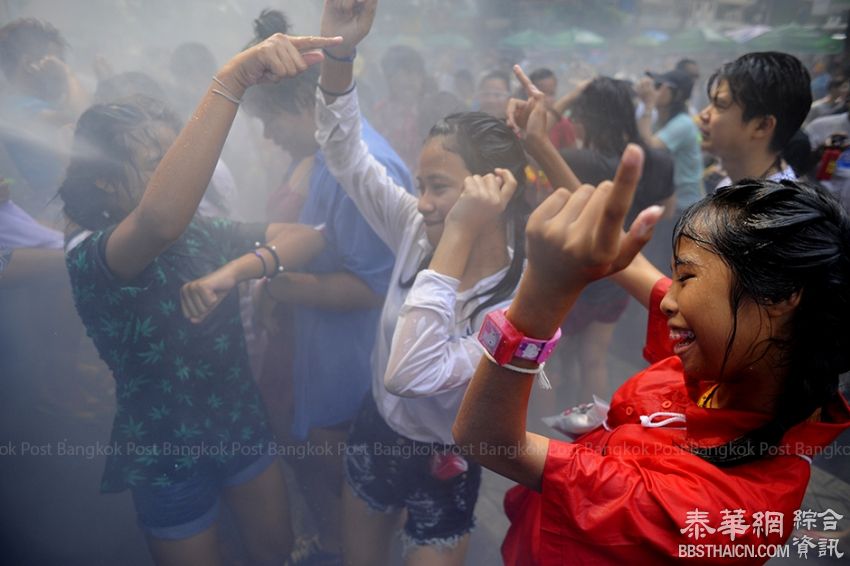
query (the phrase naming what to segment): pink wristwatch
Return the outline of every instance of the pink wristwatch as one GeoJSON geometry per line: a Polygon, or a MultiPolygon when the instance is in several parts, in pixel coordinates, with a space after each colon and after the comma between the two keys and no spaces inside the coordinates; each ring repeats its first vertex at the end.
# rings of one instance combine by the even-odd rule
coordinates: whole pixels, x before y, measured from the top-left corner
{"type": "Polygon", "coordinates": [[[524,335],[511,324],[506,317],[507,309],[497,311],[492,311],[486,316],[478,336],[479,341],[485,349],[499,365],[508,364],[512,359],[516,358],[542,364],[550,357],[561,336],[561,332],[559,328],[554,336],[547,340],[542,340],[530,338],[524,335]]]}

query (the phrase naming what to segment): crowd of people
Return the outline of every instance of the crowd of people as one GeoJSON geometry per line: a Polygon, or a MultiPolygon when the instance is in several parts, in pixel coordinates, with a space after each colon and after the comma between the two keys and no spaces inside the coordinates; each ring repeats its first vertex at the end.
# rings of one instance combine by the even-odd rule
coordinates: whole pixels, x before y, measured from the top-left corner
{"type": "Polygon", "coordinates": [[[850,426],[850,412],[839,378],[850,369],[846,348],[850,307],[850,126],[847,109],[849,62],[833,61],[826,80],[787,52],[751,52],[722,63],[701,82],[698,62],[683,57],[673,68],[569,78],[534,63],[479,70],[459,69],[440,85],[420,52],[408,46],[390,47],[373,69],[357,69],[358,49],[372,30],[378,0],[325,0],[320,27],[313,36],[292,35],[288,16],[275,9],[259,13],[244,49],[220,66],[204,44],[186,43],[174,50],[167,77],[113,72],[101,61],[96,90],[89,94],[64,59],[68,44],[57,27],[36,19],[19,19],[0,28],[0,115],[0,289],[11,289],[49,278],[60,282],[115,385],[115,414],[101,492],[128,492],[155,564],[222,564],[220,507],[229,508],[247,564],[375,565],[389,562],[394,532],[401,528],[405,564],[464,564],[484,467],[519,483],[504,496],[510,526],[501,550],[505,564],[668,563],[690,542],[680,525],[694,509],[716,519],[733,509],[781,514],[774,530],[741,532],[734,545],[784,544],[808,483],[811,459],[850,426]],[[575,404],[611,400],[604,416],[569,442],[527,431],[528,403],[535,380],[547,391],[553,413],[575,404]],[[633,299],[647,309],[646,367],[626,381],[608,374],[616,327],[633,299]],[[262,217],[249,213],[224,143],[230,135],[260,163],[286,163],[284,177],[263,190],[262,217]],[[311,543],[298,542],[284,466],[288,466],[317,528],[311,543]],[[296,459],[279,456],[281,446],[334,446],[296,459]],[[704,85],[708,102],[702,110],[691,107],[697,85],[704,85]],[[387,84],[383,90],[365,77],[380,71],[387,84]]]}

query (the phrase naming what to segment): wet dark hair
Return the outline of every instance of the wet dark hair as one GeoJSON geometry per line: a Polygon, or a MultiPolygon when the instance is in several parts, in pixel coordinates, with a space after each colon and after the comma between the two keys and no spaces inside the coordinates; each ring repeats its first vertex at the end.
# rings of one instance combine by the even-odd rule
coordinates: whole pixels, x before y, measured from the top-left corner
{"type": "Polygon", "coordinates": [[[64,57],[64,51],[67,47],[67,42],[57,28],[49,23],[33,18],[22,18],[14,21],[0,28],[0,67],[7,78],[12,78],[20,63],[27,57],[39,57],[48,54],[47,46],[52,45],[60,48],[60,57],[64,57]]]}
{"type": "Polygon", "coordinates": [[[676,62],[674,69],[684,71],[686,71],[689,65],[697,65],[697,62],[695,60],[688,58],[683,58],[676,62]]]}
{"type": "Polygon", "coordinates": [[[593,79],[582,91],[571,106],[571,118],[584,125],[585,135],[585,145],[607,156],[620,156],[628,143],[637,143],[643,145],[636,125],[632,86],[627,82],[603,76],[593,79]]]}
{"type": "Polygon", "coordinates": [[[538,68],[531,72],[528,77],[531,82],[536,85],[539,81],[544,80],[550,78],[556,78],[555,74],[551,69],[547,68],[538,68]]]}
{"type": "Polygon", "coordinates": [[[253,22],[255,40],[252,44],[260,42],[277,33],[288,34],[291,28],[291,24],[285,14],[279,10],[265,9],[259,15],[253,22]]]}
{"type": "Polygon", "coordinates": [[[659,120],[658,128],[662,127],[672,119],[680,114],[688,114],[688,108],[687,103],[691,95],[691,89],[689,88],[685,90],[669,83],[665,83],[670,89],[672,98],[668,109],[666,117],[663,121],[659,120]]]}
{"type": "MultiPolygon", "coordinates": [[[[251,114],[257,116],[265,114],[275,114],[282,111],[292,114],[297,113],[303,109],[313,109],[315,102],[315,92],[318,84],[320,71],[318,65],[313,65],[303,72],[291,77],[286,77],[275,83],[266,83],[249,88],[243,97],[243,107],[251,114]]],[[[289,21],[282,11],[266,9],[254,21],[254,38],[249,42],[248,47],[258,44],[277,33],[288,34],[291,28],[289,21]]]]}
{"type": "MultiPolygon", "coordinates": [[[[526,186],[525,170],[527,159],[520,140],[504,121],[482,112],[462,112],[449,115],[435,124],[429,132],[428,139],[441,138],[445,149],[460,156],[471,174],[484,175],[491,173],[497,168],[509,169],[517,181],[517,189],[504,213],[512,240],[513,256],[506,275],[492,287],[472,297],[490,296],[470,313],[469,320],[473,321],[477,315],[490,307],[507,299],[518,284],[525,263],[525,227],[530,211],[524,197],[526,186]]],[[[430,254],[420,264],[417,273],[427,267],[431,260],[430,254]]],[[[416,275],[400,283],[404,287],[410,287],[416,275]]]]}
{"type": "Polygon", "coordinates": [[[755,52],[743,55],[735,60],[725,64],[712,74],[707,83],[708,97],[712,99],[712,91],[723,81],[727,82],[732,100],[743,108],[742,117],[744,123],[762,116],[774,116],[776,120],[776,127],[770,143],[770,149],[777,152],[782,151],[787,143],[804,122],[812,103],[811,90],[811,79],[808,71],[799,59],[789,54],[778,52],[755,52]]]}
{"type": "Polygon", "coordinates": [[[120,205],[117,196],[98,187],[96,183],[104,183],[130,194],[132,200],[138,201],[145,187],[138,187],[139,170],[134,158],[139,148],[153,148],[162,156],[169,148],[160,146],[154,128],[164,125],[176,132],[181,128],[180,120],[162,101],[139,95],[115,103],[94,105],[81,114],[75,129],[71,160],[58,193],[64,203],[64,211],[69,220],[88,230],[100,230],[120,222],[129,212],[120,205]],[[130,179],[132,170],[136,175],[136,179],[130,179]]]}
{"type": "Polygon", "coordinates": [[[674,244],[682,238],[689,238],[698,245],[718,255],[731,271],[730,305],[735,316],[721,371],[725,368],[737,330],[737,316],[742,303],[748,299],[765,306],[781,302],[800,292],[800,299],[790,322],[790,335],[787,340],[771,339],[779,349],[788,372],[783,392],[778,396],[775,417],[767,424],[721,446],[691,449],[693,453],[716,465],[727,466],[742,464],[766,456],[780,441],[787,430],[810,417],[815,410],[825,406],[838,396],[838,375],[850,369],[850,327],[846,324],[850,316],[850,220],[838,201],[823,189],[793,182],[746,179],[732,186],[721,189],[687,209],[677,223],[674,233],[674,244]]]}

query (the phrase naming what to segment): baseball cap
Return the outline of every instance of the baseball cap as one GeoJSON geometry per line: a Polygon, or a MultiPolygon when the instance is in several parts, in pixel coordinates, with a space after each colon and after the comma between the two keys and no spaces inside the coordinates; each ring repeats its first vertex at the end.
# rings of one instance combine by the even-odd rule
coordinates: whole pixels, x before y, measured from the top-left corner
{"type": "Polygon", "coordinates": [[[650,71],[646,71],[646,75],[650,77],[657,83],[667,84],[683,94],[685,99],[690,98],[694,83],[690,76],[686,72],[679,70],[672,70],[664,73],[655,73],[650,71]]]}

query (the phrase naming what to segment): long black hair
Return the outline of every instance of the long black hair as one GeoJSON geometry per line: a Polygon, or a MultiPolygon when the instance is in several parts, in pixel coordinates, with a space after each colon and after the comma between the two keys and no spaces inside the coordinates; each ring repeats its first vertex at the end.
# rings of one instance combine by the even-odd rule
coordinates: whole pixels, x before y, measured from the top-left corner
{"type": "MultiPolygon", "coordinates": [[[[479,313],[507,299],[516,287],[523,270],[525,258],[525,227],[530,211],[524,197],[526,182],[525,170],[527,159],[520,140],[504,121],[482,112],[462,112],[452,114],[440,120],[431,128],[427,139],[441,137],[444,149],[459,155],[472,175],[484,175],[493,172],[497,168],[509,169],[517,181],[517,188],[504,213],[514,253],[505,276],[492,287],[473,297],[490,296],[477,306],[468,317],[472,321],[479,313]]],[[[427,267],[432,258],[428,254],[418,268],[417,273],[427,267]]],[[[408,280],[400,282],[403,287],[409,287],[413,282],[415,275],[408,280]]]]}
{"type": "Polygon", "coordinates": [[[685,91],[673,85],[668,85],[671,90],[671,101],[666,113],[666,115],[663,119],[659,118],[659,122],[658,127],[661,128],[674,118],[680,114],[688,114],[688,106],[687,106],[691,93],[690,91],[685,91]]]}
{"type": "Polygon", "coordinates": [[[109,192],[98,186],[103,184],[125,191],[133,202],[140,199],[145,187],[140,185],[141,176],[136,158],[139,151],[145,149],[162,157],[169,148],[160,146],[156,132],[157,126],[165,126],[177,133],[181,128],[180,120],[165,103],[143,95],[136,95],[115,103],[97,104],[89,108],[80,116],[75,129],[71,160],[58,193],[64,203],[64,214],[74,223],[88,230],[99,230],[118,223],[130,212],[122,205],[114,192],[109,192]]]}
{"type": "Polygon", "coordinates": [[[635,108],[632,98],[633,91],[628,82],[604,76],[600,76],[592,80],[582,91],[571,106],[571,118],[585,126],[585,145],[609,157],[621,155],[628,143],[635,143],[643,146],[642,138],[639,134],[635,117],[635,108]]]}
{"type": "Polygon", "coordinates": [[[717,192],[687,209],[677,223],[674,233],[674,244],[684,237],[718,255],[730,269],[732,280],[729,301],[735,317],[722,367],[726,364],[736,334],[738,309],[746,299],[762,305],[776,304],[799,292],[800,298],[790,323],[790,334],[787,340],[771,339],[778,347],[788,372],[774,418],[767,424],[721,446],[691,449],[696,454],[715,465],[727,466],[741,464],[764,456],[779,443],[788,429],[810,417],[815,410],[826,405],[838,395],[838,376],[850,368],[850,327],[846,324],[850,316],[850,220],[839,202],[823,189],[787,181],[778,182],[747,179],[717,192]]]}

